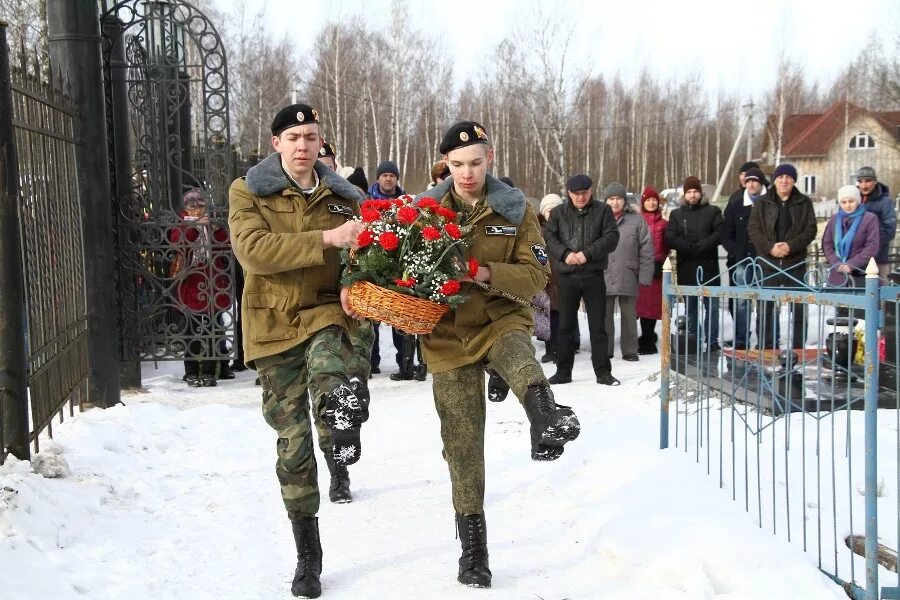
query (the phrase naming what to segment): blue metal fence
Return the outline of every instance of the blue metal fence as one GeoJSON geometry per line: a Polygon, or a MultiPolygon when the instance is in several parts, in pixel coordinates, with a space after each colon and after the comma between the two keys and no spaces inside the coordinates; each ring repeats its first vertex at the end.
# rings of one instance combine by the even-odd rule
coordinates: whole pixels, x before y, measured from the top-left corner
{"type": "Polygon", "coordinates": [[[675,447],[706,468],[756,520],[760,527],[798,543],[815,557],[817,566],[856,599],[900,598],[896,550],[900,533],[900,399],[896,384],[900,291],[898,286],[881,286],[872,262],[864,280],[835,274],[823,268],[803,266],[785,270],[760,258],[732,266],[729,276],[745,285],[721,286],[718,276],[697,287],[674,284],[670,262],[664,268],[660,448],[675,447]],[[732,347],[719,347],[731,330],[732,347]]]}

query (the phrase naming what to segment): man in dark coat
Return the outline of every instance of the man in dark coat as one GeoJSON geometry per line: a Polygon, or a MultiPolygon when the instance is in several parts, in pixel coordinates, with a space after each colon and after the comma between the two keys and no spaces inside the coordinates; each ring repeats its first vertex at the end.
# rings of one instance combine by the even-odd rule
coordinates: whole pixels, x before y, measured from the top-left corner
{"type": "Polygon", "coordinates": [[[885,184],[878,182],[875,171],[872,167],[864,166],[857,171],[857,186],[861,192],[862,204],[866,211],[874,214],[878,217],[880,224],[880,231],[879,250],[875,257],[879,270],[879,275],[883,278],[887,277],[890,268],[889,257],[889,249],[894,239],[896,232],[896,215],[893,201],[888,188],[885,184]]]}
{"type": "Polygon", "coordinates": [[[605,204],[594,200],[591,191],[593,183],[589,176],[580,173],[569,178],[566,185],[568,201],[552,211],[545,231],[548,253],[558,261],[559,269],[558,287],[560,320],[559,347],[557,351],[557,371],[549,380],[551,384],[570,383],[578,335],[578,308],[583,298],[587,314],[592,353],[592,362],[598,384],[618,385],[618,381],[612,376],[605,322],[606,287],[604,277],[609,255],[618,246],[619,232],[611,209],[605,204]]]}
{"type": "MultiPolygon", "coordinates": [[[[748,226],[749,237],[756,249],[757,255],[766,260],[761,264],[765,287],[799,287],[804,280],[807,247],[815,238],[817,231],[816,219],[811,200],[796,188],[797,172],[793,165],[784,162],[774,170],[772,188],[753,205],[748,226]]],[[[775,302],[765,302],[762,318],[760,348],[778,348],[780,326],[775,302]]],[[[792,304],[788,317],[791,329],[787,348],[803,348],[805,344],[806,305],[792,304]]]]}
{"type": "MultiPolygon", "coordinates": [[[[719,276],[718,247],[720,243],[722,224],[722,213],[718,207],[710,205],[702,193],[701,183],[698,177],[690,176],[685,179],[683,186],[684,204],[671,213],[665,233],[665,242],[677,252],[677,277],[679,285],[720,285],[719,276]]],[[[703,297],[705,316],[702,328],[703,339],[710,351],[718,351],[718,317],[719,303],[718,298],[703,297]]],[[[687,300],[688,333],[698,333],[699,308],[696,296],[689,296],[687,300]]]]}
{"type": "MultiPolygon", "coordinates": [[[[748,225],[751,209],[759,198],[766,193],[768,182],[760,169],[754,167],[741,174],[743,186],[738,196],[732,195],[724,212],[721,242],[728,255],[729,274],[732,285],[743,286],[749,284],[754,270],[751,262],[741,262],[756,256],[756,251],[748,236],[748,225]],[[733,266],[740,263],[739,267],[733,266]]],[[[735,330],[733,345],[735,349],[747,349],[750,341],[750,300],[735,300],[733,314],[735,330]]]]}

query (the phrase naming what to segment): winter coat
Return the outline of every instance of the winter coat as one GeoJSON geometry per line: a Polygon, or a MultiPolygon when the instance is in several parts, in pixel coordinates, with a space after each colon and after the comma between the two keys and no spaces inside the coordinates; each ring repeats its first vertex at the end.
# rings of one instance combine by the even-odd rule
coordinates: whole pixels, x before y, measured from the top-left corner
{"type": "Polygon", "coordinates": [[[872,192],[862,204],[866,211],[875,215],[879,221],[880,231],[878,251],[875,256],[876,264],[887,264],[889,260],[888,252],[896,233],[896,214],[893,201],[888,188],[885,184],[878,182],[872,192]]]}
{"type": "Polygon", "coordinates": [[[325,327],[336,325],[354,334],[358,323],[344,313],[339,299],[341,264],[338,248],[323,248],[322,231],[338,227],[359,213],[358,201],[363,197],[357,188],[319,162],[314,167],[321,181],[309,198],[291,185],[282,169],[280,155],[274,153],[249,170],[246,177],[235,180],[229,191],[230,212],[229,221],[234,252],[246,272],[242,303],[245,361],[251,366],[255,359],[283,352],[303,342],[325,327]]]}
{"type": "Polygon", "coordinates": [[[546,342],[551,339],[551,320],[550,313],[551,309],[550,300],[546,290],[543,290],[532,300],[534,321],[534,335],[538,340],[546,342]]]}
{"type": "MultiPolygon", "coordinates": [[[[536,213],[520,190],[507,186],[489,174],[486,179],[487,195],[485,209],[477,212],[463,229],[471,228],[465,236],[470,243],[467,253],[491,271],[490,286],[529,302],[546,286],[550,271],[536,213]]],[[[530,337],[533,330],[533,313],[532,308],[501,296],[489,293],[470,283],[464,283],[463,291],[469,298],[456,309],[447,311],[431,333],[420,338],[424,358],[431,372],[443,372],[480,361],[499,337],[512,330],[526,331],[530,337]]],[[[416,202],[426,197],[435,199],[448,207],[454,206],[450,191],[453,184],[452,176],[416,197],[416,202]]]]}
{"type": "Polygon", "coordinates": [[[648,226],[653,243],[654,251],[654,276],[649,285],[640,285],[636,308],[638,318],[661,319],[662,307],[662,266],[669,252],[669,246],[665,243],[664,234],[668,222],[663,218],[661,209],[654,212],[641,211],[641,214],[648,226]]]}
{"type": "Polygon", "coordinates": [[[654,266],[654,248],[649,229],[643,218],[627,206],[617,222],[619,238],[616,248],[608,257],[608,265],[604,275],[607,296],[638,296],[639,285],[647,285],[652,281],[654,266]]]}
{"type": "MultiPolygon", "coordinates": [[[[848,261],[841,261],[836,251],[834,234],[838,219],[839,213],[834,214],[829,220],[824,231],[822,241],[822,248],[830,266],[836,266],[845,262],[855,269],[850,275],[863,275],[870,259],[874,257],[879,247],[879,234],[880,224],[876,215],[869,212],[864,212],[860,223],[852,241],[848,261]]],[[[841,285],[847,282],[844,274],[831,269],[829,276],[829,285],[841,285]]]]}
{"type": "Polygon", "coordinates": [[[548,251],[550,255],[557,259],[560,275],[572,275],[593,276],[602,273],[607,267],[609,254],[615,250],[619,239],[619,233],[611,209],[604,203],[592,199],[580,212],[569,198],[565,204],[553,208],[545,231],[548,251]],[[588,261],[582,265],[569,265],[564,262],[569,253],[583,251],[588,261]]]}
{"type": "Polygon", "coordinates": [[[757,254],[782,269],[795,265],[805,260],[807,256],[807,247],[814,240],[817,233],[817,223],[811,199],[794,187],[787,201],[787,206],[791,219],[791,224],[784,241],[789,245],[790,254],[780,260],[769,254],[776,242],[776,222],[779,210],[779,205],[783,202],[772,185],[766,194],[760,197],[752,207],[748,227],[748,234],[756,250],[757,254]]]}
{"type": "Polygon", "coordinates": [[[228,230],[222,227],[189,222],[184,222],[169,231],[168,237],[174,248],[181,267],[175,278],[177,285],[176,291],[178,300],[184,307],[195,313],[213,314],[215,310],[227,310],[233,303],[228,291],[232,289],[231,278],[228,269],[230,250],[228,230]],[[204,230],[208,233],[208,242],[200,241],[204,230]]]}
{"type": "MultiPolygon", "coordinates": [[[[550,306],[550,310],[558,310],[559,306],[558,293],[559,269],[558,262],[556,258],[548,253],[548,258],[551,269],[551,276],[545,289],[549,298],[550,306]]],[[[539,213],[538,217],[541,224],[542,237],[546,240],[546,228],[547,222],[539,213]]]]}
{"type": "Polygon", "coordinates": [[[387,195],[382,192],[378,182],[377,181],[371,185],[368,191],[368,197],[374,199],[391,199],[398,198],[406,194],[398,184],[393,195],[387,195]]]}
{"type": "Polygon", "coordinates": [[[701,285],[712,280],[712,285],[718,285],[719,268],[718,251],[721,236],[722,220],[722,212],[718,207],[710,205],[704,195],[697,205],[684,204],[671,212],[665,232],[665,242],[677,252],[677,276],[679,285],[701,285]],[[702,280],[698,280],[698,267],[702,269],[702,280]]]}
{"type": "MultiPolygon", "coordinates": [[[[744,200],[749,200],[749,193],[742,187],[731,196],[724,211],[721,243],[727,253],[726,267],[730,267],[747,258],[756,256],[756,251],[748,236],[748,226],[750,214],[753,204],[746,205],[744,200]]],[[[757,201],[765,194],[766,190],[765,187],[757,201]]]]}

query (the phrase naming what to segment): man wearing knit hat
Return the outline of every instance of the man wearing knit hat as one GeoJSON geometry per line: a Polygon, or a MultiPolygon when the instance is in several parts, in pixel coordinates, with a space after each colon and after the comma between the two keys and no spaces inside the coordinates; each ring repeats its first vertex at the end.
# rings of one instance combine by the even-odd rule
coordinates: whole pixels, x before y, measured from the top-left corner
{"type": "Polygon", "coordinates": [[[376,180],[369,190],[369,196],[374,199],[392,199],[397,198],[405,194],[399,184],[400,172],[395,162],[391,160],[383,160],[378,165],[376,171],[376,180]]]}
{"type": "Polygon", "coordinates": [[[354,243],[364,226],[357,219],[361,195],[356,188],[317,160],[322,141],[318,112],[307,104],[293,104],[278,111],[271,125],[273,153],[248,171],[247,176],[234,181],[229,191],[229,222],[233,251],[246,273],[242,307],[246,363],[258,370],[263,390],[262,409],[266,421],[278,434],[276,474],[295,539],[298,563],[290,589],[295,596],[318,597],[321,593],[322,550],[318,528],[319,490],[311,427],[310,410],[320,413],[331,429],[319,443],[337,465],[354,463],[360,456],[359,426],[368,418],[368,390],[353,387],[345,358],[353,351],[348,337],[359,325],[342,309],[340,280],[340,249],[354,243]]]}
{"type": "Polygon", "coordinates": [[[594,200],[591,191],[593,183],[587,174],[575,174],[568,179],[566,185],[568,202],[552,210],[545,232],[548,253],[559,262],[559,282],[558,286],[560,321],[559,344],[557,352],[557,371],[549,380],[551,384],[563,384],[572,382],[572,372],[578,337],[578,308],[583,299],[586,308],[591,346],[591,359],[597,382],[604,385],[618,385],[618,381],[612,376],[605,322],[606,310],[606,287],[603,274],[608,265],[608,256],[615,250],[619,240],[619,232],[611,210],[606,204],[594,200]]]}
{"type": "Polygon", "coordinates": [[[862,205],[866,211],[875,214],[879,221],[879,249],[875,259],[879,269],[879,273],[882,278],[886,278],[890,268],[888,252],[896,233],[896,214],[893,201],[888,188],[886,184],[878,182],[874,168],[867,166],[862,166],[856,174],[857,186],[860,191],[862,205]]]}
{"type": "MultiPolygon", "coordinates": [[[[739,188],[734,191],[730,196],[724,212],[723,233],[729,226],[728,220],[730,216],[728,209],[733,203],[736,205],[743,200],[746,173],[751,169],[759,169],[759,164],[754,161],[747,161],[740,166],[738,175],[739,179],[739,188]]],[[[729,278],[734,284],[730,269],[739,260],[734,257],[729,247],[725,246],[727,252],[726,263],[726,268],[729,269],[729,278]]],[[[734,319],[734,299],[728,298],[728,310],[734,319]]]]}
{"type": "MultiPolygon", "coordinates": [[[[742,188],[739,194],[733,194],[725,208],[721,242],[728,255],[729,277],[732,285],[742,286],[750,283],[754,266],[749,260],[756,256],[756,251],[748,236],[748,223],[752,207],[761,196],[766,193],[768,182],[762,171],[757,167],[752,167],[741,173],[742,188]]],[[[736,299],[734,303],[733,317],[735,329],[733,347],[742,350],[748,348],[750,337],[750,301],[745,299],[736,299]]],[[[759,319],[756,326],[760,325],[759,319]]]]}
{"type": "MultiPolygon", "coordinates": [[[[817,227],[814,209],[810,198],[799,191],[795,185],[798,176],[796,168],[787,162],[777,166],[773,174],[773,186],[752,206],[748,227],[749,237],[761,259],[762,273],[767,287],[795,287],[804,281],[807,246],[815,239],[817,227]]],[[[765,302],[760,348],[779,348],[780,326],[775,302],[765,302]]],[[[805,347],[806,304],[791,304],[789,312],[790,331],[787,348],[793,349],[805,347]]]]}
{"type": "MultiPolygon", "coordinates": [[[[679,285],[720,285],[718,251],[722,226],[722,214],[719,208],[710,204],[703,195],[700,179],[690,175],[683,183],[684,204],[671,213],[664,237],[667,244],[677,251],[677,277],[679,285]]],[[[697,296],[688,296],[687,301],[688,334],[699,334],[710,352],[719,350],[718,333],[718,317],[719,303],[718,298],[703,297],[702,302],[704,307],[705,317],[700,327],[698,300],[697,296]]]]}

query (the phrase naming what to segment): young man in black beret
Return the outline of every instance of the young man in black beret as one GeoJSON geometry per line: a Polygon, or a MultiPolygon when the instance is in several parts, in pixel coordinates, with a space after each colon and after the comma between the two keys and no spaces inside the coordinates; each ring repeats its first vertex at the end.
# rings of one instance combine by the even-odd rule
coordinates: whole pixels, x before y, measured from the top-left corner
{"type": "Polygon", "coordinates": [[[298,561],[291,589],[295,596],[314,598],[321,594],[322,553],[318,525],[319,494],[309,412],[317,413],[331,428],[320,432],[320,445],[328,460],[338,465],[351,464],[360,458],[359,427],[368,417],[368,392],[352,387],[347,370],[352,354],[350,335],[359,325],[342,310],[339,248],[354,243],[363,226],[352,218],[359,214],[360,193],[352,185],[317,160],[322,142],[317,111],[305,104],[292,104],[279,111],[271,124],[272,144],[276,152],[249,170],[246,177],[235,180],[229,191],[229,222],[234,253],[247,273],[242,306],[246,362],[259,371],[263,392],[263,416],[278,435],[276,473],[295,538],[298,561]]]}
{"type": "Polygon", "coordinates": [[[494,369],[508,384],[523,406],[530,422],[532,460],[554,460],[563,453],[563,445],[577,437],[581,427],[571,409],[558,406],[532,346],[533,315],[531,308],[494,292],[498,290],[510,296],[530,300],[545,287],[550,269],[536,214],[520,190],[509,187],[487,173],[494,156],[485,129],[477,122],[465,121],[450,127],[439,148],[450,170],[450,177],[416,199],[431,198],[460,214],[460,232],[470,243],[468,252],[479,264],[474,280],[493,287],[489,292],[466,277],[463,284],[469,299],[456,310],[448,312],[429,335],[422,336],[423,354],[433,377],[433,391],[452,487],[452,495],[462,552],[459,562],[458,581],[468,585],[487,587],[491,585],[484,510],[485,471],[484,462],[485,394],[484,369],[494,369]]]}
{"type": "Polygon", "coordinates": [[[545,230],[548,249],[558,262],[559,272],[558,290],[560,323],[557,356],[557,372],[548,380],[553,384],[564,384],[572,382],[572,371],[578,340],[578,308],[583,299],[586,307],[591,347],[591,359],[597,382],[602,385],[619,385],[619,381],[612,375],[606,327],[606,289],[604,273],[608,266],[608,256],[616,249],[619,239],[619,231],[611,209],[604,203],[595,201],[592,195],[593,182],[587,174],[577,174],[570,177],[566,184],[568,201],[552,211],[545,230]]]}
{"type": "Polygon", "coordinates": [[[335,148],[331,143],[324,141],[319,151],[318,160],[322,162],[333,171],[337,171],[336,154],[335,148]]]}

